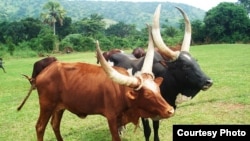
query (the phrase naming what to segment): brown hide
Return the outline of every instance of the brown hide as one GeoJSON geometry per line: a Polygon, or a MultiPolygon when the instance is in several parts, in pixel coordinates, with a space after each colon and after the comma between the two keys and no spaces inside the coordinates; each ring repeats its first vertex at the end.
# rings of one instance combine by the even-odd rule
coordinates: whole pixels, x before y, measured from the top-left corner
{"type": "Polygon", "coordinates": [[[138,48],[133,49],[132,53],[137,59],[142,57],[146,55],[146,53],[144,49],[140,47],[136,47],[138,48]]]}
{"type": "MultiPolygon", "coordinates": [[[[43,70],[36,78],[36,85],[39,97],[40,109],[40,115],[36,125],[37,137],[39,141],[43,141],[44,134],[48,120],[52,117],[51,123],[55,134],[58,141],[63,141],[62,137],[60,133],[60,123],[64,110],[66,109],[80,117],[85,117],[88,115],[100,114],[107,118],[107,119],[112,137],[112,141],[121,141],[118,132],[118,128],[130,122],[137,124],[140,117],[149,118],[155,118],[157,115],[163,118],[167,118],[173,115],[173,107],[169,106],[161,96],[159,89],[154,92],[150,91],[144,86],[137,91],[125,86],[113,82],[105,73],[101,66],[82,63],[69,63],[55,62],[43,70]]],[[[120,73],[128,75],[126,69],[114,67],[120,73]]],[[[143,80],[146,84],[148,80],[153,78],[149,75],[143,74],[143,80]]],[[[159,85],[163,78],[158,78],[154,80],[159,85]]]]}

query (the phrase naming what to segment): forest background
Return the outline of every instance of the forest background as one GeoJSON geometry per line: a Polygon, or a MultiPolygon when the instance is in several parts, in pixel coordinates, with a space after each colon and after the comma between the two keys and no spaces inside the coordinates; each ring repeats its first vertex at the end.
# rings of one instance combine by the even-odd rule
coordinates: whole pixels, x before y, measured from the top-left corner
{"type": "Polygon", "coordinates": [[[94,50],[94,41],[98,39],[103,50],[108,50],[113,48],[130,49],[147,46],[147,35],[146,24],[151,24],[154,11],[158,4],[162,4],[161,19],[161,25],[162,35],[166,43],[170,46],[180,45],[183,38],[184,25],[183,18],[175,6],[182,8],[188,15],[192,24],[192,45],[204,44],[233,43],[250,43],[250,26],[249,11],[250,3],[246,0],[240,0],[236,3],[230,3],[224,2],[211,9],[206,12],[198,8],[183,4],[167,2],[140,2],[136,3],[132,2],[106,1],[67,0],[52,0],[48,1],[40,0],[3,0],[0,4],[0,56],[5,58],[16,57],[26,57],[43,56],[51,53],[64,52],[68,49],[79,52],[94,50]]]}

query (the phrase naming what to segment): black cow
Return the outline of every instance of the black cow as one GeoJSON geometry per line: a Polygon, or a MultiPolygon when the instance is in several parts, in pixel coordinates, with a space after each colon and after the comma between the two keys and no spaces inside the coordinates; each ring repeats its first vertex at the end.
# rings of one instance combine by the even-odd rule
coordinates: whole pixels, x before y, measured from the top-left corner
{"type": "MultiPolygon", "coordinates": [[[[111,50],[103,52],[102,54],[107,62],[108,61],[109,61],[111,55],[118,53],[123,53],[123,50],[119,49],[111,49],[111,50]]],[[[97,56],[97,62],[95,63],[99,64],[99,60],[97,56]]]]}
{"type": "MultiPolygon", "coordinates": [[[[161,5],[159,5],[156,10],[154,15],[154,19],[152,27],[152,34],[155,45],[159,50],[159,52],[155,52],[153,66],[152,70],[156,77],[163,77],[163,81],[160,87],[161,92],[163,97],[169,104],[175,108],[178,107],[175,105],[186,100],[190,100],[198,94],[200,90],[206,90],[211,87],[213,83],[211,79],[202,71],[200,67],[196,61],[189,52],[190,45],[191,39],[191,27],[190,22],[187,16],[182,9],[176,7],[182,14],[185,20],[185,33],[183,41],[181,48],[181,51],[174,51],[170,49],[166,45],[163,41],[160,32],[159,21],[160,11],[161,5]],[[165,60],[162,58],[170,58],[170,60],[165,60]]],[[[132,73],[141,68],[144,57],[137,60],[132,60],[121,54],[112,55],[110,61],[114,61],[114,65],[126,68],[127,69],[132,69],[132,73]]],[[[151,132],[148,119],[142,118],[142,121],[144,129],[144,134],[146,141],[149,141],[149,139],[151,132]]],[[[158,135],[159,121],[153,121],[154,135],[154,141],[158,141],[160,140],[158,135]]]]}
{"type": "MultiPolygon", "coordinates": [[[[145,57],[142,57],[138,59],[134,58],[133,59],[130,55],[122,53],[118,53],[110,56],[109,61],[113,63],[114,66],[122,67],[128,70],[131,69],[132,73],[133,74],[141,69],[145,57]]],[[[160,76],[165,72],[166,68],[165,69],[166,63],[164,62],[166,62],[158,51],[154,51],[153,65],[153,69],[152,69],[155,76],[160,76]]]]}
{"type": "MultiPolygon", "coordinates": [[[[104,57],[106,61],[108,61],[113,62],[109,59],[113,59],[110,57],[116,54],[121,54],[123,57],[123,55],[126,56],[131,59],[137,59],[142,57],[145,56],[146,53],[143,48],[137,47],[139,48],[135,48],[131,54],[124,53],[124,51],[119,49],[112,49],[108,51],[103,52],[102,54],[104,57]]],[[[97,57],[97,62],[95,63],[99,64],[99,61],[97,57]]],[[[117,58],[118,59],[121,57],[117,58]]]]}

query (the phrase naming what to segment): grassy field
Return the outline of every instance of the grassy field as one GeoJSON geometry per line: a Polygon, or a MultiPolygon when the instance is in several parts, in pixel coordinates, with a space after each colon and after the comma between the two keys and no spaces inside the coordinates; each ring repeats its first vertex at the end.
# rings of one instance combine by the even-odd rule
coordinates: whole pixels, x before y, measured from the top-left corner
{"type": "MultiPolygon", "coordinates": [[[[178,105],[175,116],[169,119],[161,120],[160,133],[160,137],[162,141],[172,141],[172,125],[177,124],[250,124],[250,45],[244,45],[240,44],[234,45],[222,44],[217,45],[192,46],[190,52],[198,61],[205,73],[213,79],[214,85],[207,91],[202,91],[191,101],[178,105]]],[[[31,75],[34,62],[41,58],[29,58],[25,59],[6,59],[4,65],[7,73],[3,73],[0,69],[0,141],[36,141],[35,125],[38,117],[39,109],[37,92],[33,91],[30,97],[24,106],[21,111],[17,112],[17,108],[27,93],[30,85],[26,79],[20,75],[23,74],[31,75]]],[[[99,115],[95,115],[89,116],[85,119],[81,119],[67,111],[66,111],[62,120],[61,127],[62,135],[65,141],[110,141],[111,139],[107,123],[105,118],[99,115]]],[[[59,55],[55,55],[59,60],[68,62],[77,61],[82,61],[95,64],[96,60],[94,52],[88,52],[86,53],[78,53],[59,55]]],[[[144,141],[142,125],[134,131],[134,125],[128,123],[127,129],[122,137],[122,141],[144,141]]],[[[51,141],[56,140],[49,123],[45,132],[45,141],[51,141]]]]}

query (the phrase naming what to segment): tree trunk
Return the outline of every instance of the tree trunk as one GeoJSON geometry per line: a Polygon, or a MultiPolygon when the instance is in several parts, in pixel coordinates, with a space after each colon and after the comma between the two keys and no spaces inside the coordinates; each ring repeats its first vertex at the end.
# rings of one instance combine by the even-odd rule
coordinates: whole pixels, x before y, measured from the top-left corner
{"type": "Polygon", "coordinates": [[[53,22],[53,31],[54,35],[56,35],[55,22],[53,22]]]}

